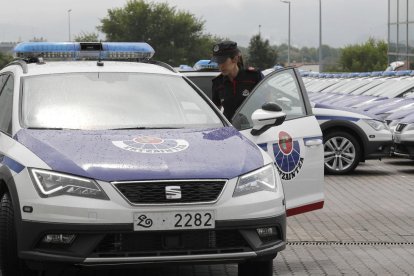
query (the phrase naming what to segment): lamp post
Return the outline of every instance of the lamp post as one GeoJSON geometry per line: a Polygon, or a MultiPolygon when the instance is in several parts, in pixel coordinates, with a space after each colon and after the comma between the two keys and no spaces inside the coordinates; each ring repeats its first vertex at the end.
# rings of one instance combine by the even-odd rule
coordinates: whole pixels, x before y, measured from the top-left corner
{"type": "Polygon", "coordinates": [[[321,0],[319,0],[319,72],[321,72],[323,71],[322,56],[322,17],[321,0]]]}
{"type": "Polygon", "coordinates": [[[281,2],[288,4],[288,66],[290,66],[290,34],[291,36],[290,25],[291,18],[290,14],[291,16],[291,11],[290,6],[291,2],[286,0],[282,0],[281,2]]]}
{"type": "Polygon", "coordinates": [[[69,42],[71,42],[71,29],[70,18],[70,14],[72,10],[70,9],[66,12],[68,12],[68,30],[69,42]]]}

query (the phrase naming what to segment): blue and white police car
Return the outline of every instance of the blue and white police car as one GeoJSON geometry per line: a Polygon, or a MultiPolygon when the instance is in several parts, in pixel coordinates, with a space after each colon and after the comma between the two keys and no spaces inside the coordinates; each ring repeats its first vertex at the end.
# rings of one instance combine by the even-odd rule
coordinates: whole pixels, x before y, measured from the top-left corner
{"type": "MultiPolygon", "coordinates": [[[[43,271],[50,268],[136,265],[154,263],[171,263],[226,262],[239,264],[239,275],[272,275],[272,259],[286,246],[286,216],[323,207],[323,157],[320,131],[315,118],[307,113],[311,109],[301,101],[303,94],[298,94],[295,115],[282,113],[277,105],[271,102],[254,103],[244,114],[249,122],[240,132],[229,123],[202,92],[186,78],[165,64],[150,60],[155,51],[147,43],[59,43],[40,42],[18,44],[14,50],[18,58],[0,71],[0,267],[3,276],[30,274],[33,269],[43,271]],[[311,134],[293,120],[301,117],[313,130],[311,134]],[[278,172],[291,183],[283,187],[278,172]],[[285,128],[279,128],[286,115],[285,128]]],[[[294,70],[274,74],[265,84],[291,79],[296,86],[294,70]]]]}
{"type": "Polygon", "coordinates": [[[405,157],[410,159],[414,159],[414,114],[411,113],[399,121],[395,128],[394,133],[394,154],[398,156],[405,157]]]}
{"type": "Polygon", "coordinates": [[[325,172],[332,174],[346,174],[352,171],[362,162],[373,159],[379,159],[390,156],[392,151],[393,139],[391,131],[385,121],[380,117],[360,111],[357,111],[350,108],[343,108],[331,105],[313,104],[313,111],[321,127],[323,133],[324,141],[325,172]]]}

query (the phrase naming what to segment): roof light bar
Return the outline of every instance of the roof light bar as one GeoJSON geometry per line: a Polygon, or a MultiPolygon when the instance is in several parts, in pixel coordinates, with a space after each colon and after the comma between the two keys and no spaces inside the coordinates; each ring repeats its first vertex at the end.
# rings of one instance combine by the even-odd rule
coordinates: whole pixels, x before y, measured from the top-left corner
{"type": "Polygon", "coordinates": [[[194,64],[193,68],[198,71],[201,70],[218,70],[218,64],[216,62],[212,62],[209,60],[200,60],[194,64]]]}
{"type": "Polygon", "coordinates": [[[15,57],[24,58],[43,57],[45,59],[70,59],[75,60],[90,59],[113,60],[147,59],[150,59],[155,53],[154,49],[147,43],[135,42],[53,42],[25,42],[17,44],[14,50],[15,57]]]}
{"type": "Polygon", "coordinates": [[[410,76],[412,74],[412,70],[404,70],[400,71],[396,71],[396,76],[410,76]]]}
{"type": "Polygon", "coordinates": [[[181,65],[180,65],[178,69],[181,71],[194,71],[194,68],[188,65],[183,64],[181,65]]]}
{"type": "Polygon", "coordinates": [[[396,72],[394,71],[384,71],[382,74],[382,76],[395,76],[396,74],[396,72]]]}
{"type": "Polygon", "coordinates": [[[382,75],[383,71],[375,71],[371,72],[371,77],[378,77],[382,75]]]}

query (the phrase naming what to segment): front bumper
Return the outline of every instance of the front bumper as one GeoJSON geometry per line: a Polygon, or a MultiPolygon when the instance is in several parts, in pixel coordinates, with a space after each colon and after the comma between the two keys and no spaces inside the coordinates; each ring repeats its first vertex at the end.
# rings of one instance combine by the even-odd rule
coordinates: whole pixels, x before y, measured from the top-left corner
{"type": "Polygon", "coordinates": [[[400,141],[399,143],[395,143],[394,146],[394,153],[395,155],[409,158],[414,158],[414,142],[412,141],[400,141]]]}
{"type": "Polygon", "coordinates": [[[387,140],[385,141],[370,141],[366,144],[365,149],[365,154],[364,159],[378,159],[384,157],[388,157],[391,155],[392,151],[393,141],[391,140],[387,140]]]}
{"type": "Polygon", "coordinates": [[[217,221],[215,229],[203,230],[163,231],[133,232],[133,224],[107,224],[103,225],[89,224],[69,224],[22,221],[18,233],[18,242],[19,256],[33,267],[43,269],[56,265],[79,266],[122,266],[139,265],[151,263],[202,263],[206,262],[217,263],[234,263],[256,258],[274,258],[278,252],[284,249],[286,245],[286,215],[281,215],[274,217],[258,219],[217,221]],[[58,234],[63,233],[76,235],[75,241],[68,245],[50,245],[42,242],[43,236],[50,233],[58,234]],[[260,227],[273,227],[277,228],[277,234],[269,237],[260,237],[256,229],[260,227]]]}

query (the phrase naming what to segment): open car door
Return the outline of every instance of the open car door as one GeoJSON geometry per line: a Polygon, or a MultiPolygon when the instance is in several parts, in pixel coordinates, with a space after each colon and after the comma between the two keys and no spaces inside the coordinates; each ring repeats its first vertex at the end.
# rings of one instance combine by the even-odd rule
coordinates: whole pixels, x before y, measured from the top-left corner
{"type": "Polygon", "coordinates": [[[287,215],[290,216],[322,208],[324,203],[323,183],[324,179],[324,161],[322,131],[312,111],[303,83],[299,74],[294,68],[288,68],[270,73],[252,92],[235,114],[232,121],[233,125],[252,141],[273,157],[281,177],[285,194],[287,215]],[[275,124],[266,126],[259,132],[257,128],[266,125],[255,113],[252,120],[253,113],[257,110],[266,112],[268,103],[276,103],[286,115],[285,121],[280,125],[275,124]]]}

